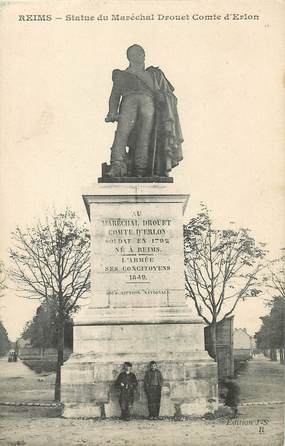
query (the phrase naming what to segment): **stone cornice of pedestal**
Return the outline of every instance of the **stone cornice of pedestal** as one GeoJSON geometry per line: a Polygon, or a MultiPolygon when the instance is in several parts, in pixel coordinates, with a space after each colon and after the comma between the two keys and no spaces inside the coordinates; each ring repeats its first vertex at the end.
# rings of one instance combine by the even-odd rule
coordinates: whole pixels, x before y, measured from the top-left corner
{"type": "Polygon", "coordinates": [[[189,199],[189,194],[176,193],[173,189],[173,185],[167,184],[148,184],[132,183],[134,184],[126,183],[101,183],[92,187],[92,194],[83,194],[83,200],[89,217],[90,219],[90,205],[93,203],[119,203],[181,203],[183,207],[183,214],[185,210],[189,199]]]}
{"type": "MultiPolygon", "coordinates": [[[[98,364],[111,363],[113,365],[122,365],[122,361],[127,360],[134,364],[141,363],[149,363],[150,353],[140,353],[134,352],[133,354],[113,353],[106,352],[106,353],[90,351],[86,353],[72,353],[68,361],[71,363],[81,363],[85,365],[89,363],[98,364]]],[[[165,361],[169,364],[173,361],[180,361],[186,364],[192,363],[201,364],[205,362],[209,364],[214,363],[214,359],[209,356],[207,351],[203,350],[194,350],[190,343],[188,352],[181,352],[161,351],[159,355],[159,359],[158,363],[165,361]]],[[[156,357],[157,353],[154,348],[153,357],[156,357]]]]}
{"type": "Polygon", "coordinates": [[[88,308],[86,312],[74,318],[74,326],[99,325],[131,325],[136,324],[140,325],[151,324],[204,324],[202,319],[191,312],[187,306],[181,307],[165,307],[155,308],[151,307],[139,308],[88,308]]]}

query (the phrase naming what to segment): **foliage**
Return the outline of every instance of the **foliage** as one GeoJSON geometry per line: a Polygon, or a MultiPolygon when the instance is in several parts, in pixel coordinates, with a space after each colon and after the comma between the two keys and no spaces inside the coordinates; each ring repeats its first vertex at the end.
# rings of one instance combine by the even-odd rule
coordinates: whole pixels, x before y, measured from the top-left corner
{"type": "Polygon", "coordinates": [[[4,265],[2,261],[0,261],[0,297],[3,297],[4,293],[4,290],[7,288],[5,283],[6,279],[4,269],[4,265]]]}
{"type": "Polygon", "coordinates": [[[268,305],[270,308],[270,314],[260,318],[262,321],[262,325],[259,331],[255,335],[256,340],[257,348],[264,350],[268,349],[285,348],[285,333],[284,329],[285,317],[285,299],[282,295],[277,297],[274,297],[268,305]]]}
{"type": "Polygon", "coordinates": [[[0,356],[2,356],[6,354],[10,348],[11,343],[10,343],[7,332],[2,322],[0,320],[0,356]]]}
{"type": "Polygon", "coordinates": [[[185,277],[187,294],[194,302],[198,313],[208,325],[223,320],[234,312],[239,300],[256,296],[261,292],[259,280],[259,273],[263,267],[263,259],[265,255],[264,244],[257,244],[248,229],[214,229],[207,207],[202,204],[201,212],[184,227],[185,257],[185,277]]]}
{"type": "Polygon", "coordinates": [[[267,305],[270,309],[270,314],[260,318],[262,322],[261,328],[255,335],[257,346],[260,349],[270,351],[270,356],[272,360],[277,360],[277,355],[276,350],[279,349],[280,355],[280,362],[285,363],[284,353],[285,347],[285,332],[284,328],[285,322],[285,260],[284,249],[283,247],[281,257],[268,262],[268,266],[263,279],[265,287],[274,295],[269,299],[267,299],[267,305]]]}
{"type": "MultiPolygon", "coordinates": [[[[36,347],[42,349],[50,348],[55,348],[57,345],[57,327],[55,315],[51,308],[50,308],[44,303],[37,308],[36,314],[31,321],[27,322],[21,337],[24,339],[29,339],[32,347],[36,347]]],[[[68,347],[72,347],[72,321],[67,322],[66,320],[65,324],[64,337],[64,345],[68,347]]]]}
{"type": "MultiPolygon", "coordinates": [[[[11,344],[10,340],[9,340],[7,332],[3,324],[0,319],[0,356],[2,356],[6,354],[10,348],[11,344]]],[[[7,288],[5,283],[6,281],[5,271],[4,267],[4,263],[0,260],[0,297],[3,297],[4,293],[4,290],[7,288]]]]}
{"type": "Polygon", "coordinates": [[[45,304],[41,304],[36,311],[36,314],[31,321],[27,322],[27,323],[22,334],[22,339],[29,339],[32,346],[45,349],[51,347],[56,347],[57,343],[57,328],[55,322],[54,323],[55,318],[52,314],[52,309],[45,304]]]}

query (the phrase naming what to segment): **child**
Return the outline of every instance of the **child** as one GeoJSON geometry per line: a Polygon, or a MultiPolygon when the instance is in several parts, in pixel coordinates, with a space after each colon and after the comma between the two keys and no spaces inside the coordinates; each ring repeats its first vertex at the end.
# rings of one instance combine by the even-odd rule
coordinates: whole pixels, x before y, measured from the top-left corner
{"type": "Polygon", "coordinates": [[[119,398],[119,402],[121,410],[121,419],[130,420],[130,408],[132,407],[134,399],[134,392],[137,387],[138,383],[135,374],[131,372],[132,366],[131,362],[125,362],[123,368],[125,369],[119,375],[114,385],[119,389],[120,393],[119,398]]]}
{"type": "Polygon", "coordinates": [[[163,384],[163,378],[161,373],[158,369],[158,367],[155,361],[151,361],[149,365],[149,369],[146,373],[144,379],[144,386],[147,397],[148,402],[149,416],[150,419],[158,419],[160,407],[161,395],[161,388],[163,384]]]}

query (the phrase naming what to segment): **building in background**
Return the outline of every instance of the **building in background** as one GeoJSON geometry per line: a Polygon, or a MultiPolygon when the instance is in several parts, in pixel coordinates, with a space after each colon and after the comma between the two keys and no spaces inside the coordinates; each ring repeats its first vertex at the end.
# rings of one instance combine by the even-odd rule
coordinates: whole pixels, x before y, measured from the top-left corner
{"type": "Polygon", "coordinates": [[[240,328],[234,330],[233,335],[234,355],[235,369],[237,369],[236,364],[240,365],[244,363],[253,357],[254,345],[254,341],[253,337],[248,334],[246,328],[240,328]]]}

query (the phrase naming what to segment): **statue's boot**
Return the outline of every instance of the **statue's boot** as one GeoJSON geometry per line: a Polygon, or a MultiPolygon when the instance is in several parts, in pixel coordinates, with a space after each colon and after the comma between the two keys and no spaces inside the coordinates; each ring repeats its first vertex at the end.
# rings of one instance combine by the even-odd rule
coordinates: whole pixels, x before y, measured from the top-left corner
{"type": "Polygon", "coordinates": [[[125,162],[121,161],[112,161],[110,170],[108,171],[106,175],[109,177],[121,177],[125,176],[127,172],[127,168],[125,162]]]}
{"type": "Polygon", "coordinates": [[[136,169],[136,177],[145,177],[146,175],[146,169],[136,169]]]}

